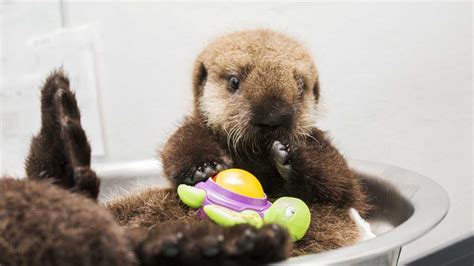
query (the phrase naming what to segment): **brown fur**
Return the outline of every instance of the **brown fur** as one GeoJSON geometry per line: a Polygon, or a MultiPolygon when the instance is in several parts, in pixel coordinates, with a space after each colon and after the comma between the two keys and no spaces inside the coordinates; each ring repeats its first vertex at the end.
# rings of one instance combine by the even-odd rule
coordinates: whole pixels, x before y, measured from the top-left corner
{"type": "Polygon", "coordinates": [[[349,216],[346,209],[334,207],[324,204],[313,204],[310,209],[311,213],[311,221],[310,226],[304,238],[294,244],[292,251],[292,256],[297,256],[312,253],[324,251],[337,248],[348,245],[357,241],[359,237],[358,231],[354,228],[354,224],[352,220],[349,216]]]}
{"type": "Polygon", "coordinates": [[[63,73],[61,69],[52,73],[46,80],[43,86],[41,98],[41,116],[42,126],[38,135],[33,137],[31,143],[29,153],[25,161],[25,169],[28,177],[32,179],[48,179],[61,187],[81,192],[92,198],[96,199],[99,192],[100,181],[89,167],[91,160],[91,148],[86,135],[82,129],[80,111],[77,105],[74,93],[70,90],[68,78],[63,73]]]}
{"type": "Polygon", "coordinates": [[[0,179],[0,265],[60,265],[66,262],[71,265],[135,265],[135,257],[122,229],[114,220],[110,214],[104,210],[93,201],[84,197],[59,188],[44,181],[16,180],[8,178],[0,179]]]}
{"type": "Polygon", "coordinates": [[[264,30],[238,32],[219,38],[207,46],[197,59],[193,74],[194,110],[185,120],[181,127],[171,136],[161,153],[164,172],[176,186],[181,183],[196,183],[206,178],[202,173],[218,172],[212,166],[243,168],[255,174],[260,180],[267,194],[273,199],[286,194],[301,198],[311,205],[313,219],[310,228],[304,239],[296,244],[293,254],[302,254],[330,249],[354,243],[359,237],[354,223],[349,216],[348,208],[353,207],[363,214],[368,210],[362,186],[350,169],[342,155],[332,146],[325,133],[315,127],[314,115],[319,98],[318,73],[309,53],[302,45],[287,36],[264,30]],[[286,179],[276,170],[274,158],[269,153],[274,140],[284,143],[292,171],[286,179]],[[231,76],[240,78],[239,90],[229,89],[231,76]]]}
{"type": "Polygon", "coordinates": [[[170,222],[189,222],[198,221],[196,211],[188,208],[183,204],[180,201],[174,189],[148,189],[133,195],[115,200],[106,204],[106,208],[111,212],[120,225],[130,227],[151,227],[159,223],[170,222]]]}

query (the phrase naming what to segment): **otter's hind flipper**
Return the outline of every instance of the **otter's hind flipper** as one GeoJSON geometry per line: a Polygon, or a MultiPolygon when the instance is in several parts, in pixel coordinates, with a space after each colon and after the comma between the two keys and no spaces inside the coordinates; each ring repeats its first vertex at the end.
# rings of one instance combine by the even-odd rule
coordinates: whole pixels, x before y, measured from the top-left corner
{"type": "Polygon", "coordinates": [[[34,179],[50,179],[53,183],[68,189],[81,192],[93,198],[97,198],[99,190],[100,181],[95,174],[90,168],[91,154],[91,149],[85,133],[81,125],[80,118],[81,118],[75,95],[70,89],[68,79],[61,69],[52,73],[46,80],[41,92],[41,116],[42,118],[41,129],[38,135],[33,137],[25,166],[28,177],[34,179]]]}
{"type": "Polygon", "coordinates": [[[241,224],[230,227],[222,227],[209,222],[203,222],[195,224],[184,224],[173,222],[156,225],[147,231],[143,230],[137,234],[139,243],[136,247],[136,252],[141,265],[196,265],[196,262],[200,265],[260,265],[282,260],[288,257],[291,246],[287,232],[284,228],[276,225],[267,225],[258,229],[248,224],[241,224]]]}

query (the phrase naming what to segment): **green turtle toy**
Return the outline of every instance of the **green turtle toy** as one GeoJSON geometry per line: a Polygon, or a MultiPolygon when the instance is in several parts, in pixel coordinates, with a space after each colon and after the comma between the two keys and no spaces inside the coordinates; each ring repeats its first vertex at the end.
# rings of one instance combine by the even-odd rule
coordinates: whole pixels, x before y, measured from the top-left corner
{"type": "Polygon", "coordinates": [[[179,198],[188,206],[194,208],[199,208],[198,216],[204,219],[206,217],[220,225],[225,226],[230,226],[242,223],[249,223],[256,227],[260,227],[264,224],[272,223],[281,225],[287,228],[291,237],[295,241],[301,239],[305,234],[309,226],[311,218],[310,212],[308,207],[302,200],[291,197],[283,197],[276,200],[273,204],[268,201],[260,183],[257,178],[247,171],[240,169],[229,169],[221,172],[205,181],[192,186],[183,184],[179,185],[177,190],[179,198]]]}

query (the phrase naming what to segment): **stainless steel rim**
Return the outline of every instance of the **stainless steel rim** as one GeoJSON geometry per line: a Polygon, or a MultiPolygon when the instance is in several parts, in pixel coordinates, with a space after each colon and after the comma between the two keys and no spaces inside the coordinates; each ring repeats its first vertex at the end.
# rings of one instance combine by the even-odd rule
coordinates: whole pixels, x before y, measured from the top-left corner
{"type": "Polygon", "coordinates": [[[430,179],[421,175],[405,169],[390,165],[358,160],[351,160],[350,165],[357,172],[363,174],[369,174],[389,183],[399,191],[401,195],[413,205],[414,211],[412,215],[404,222],[392,230],[373,239],[369,240],[350,246],[316,254],[312,254],[291,258],[280,264],[296,263],[329,264],[341,263],[349,261],[352,263],[368,259],[389,252],[415,240],[425,234],[441,222],[448,212],[449,206],[449,199],[446,191],[439,185],[430,179]]]}

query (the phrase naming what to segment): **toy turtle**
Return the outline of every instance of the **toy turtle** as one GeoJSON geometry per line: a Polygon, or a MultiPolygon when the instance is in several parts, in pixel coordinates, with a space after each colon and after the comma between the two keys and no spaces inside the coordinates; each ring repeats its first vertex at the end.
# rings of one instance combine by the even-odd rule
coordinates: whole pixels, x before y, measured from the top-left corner
{"type": "Polygon", "coordinates": [[[177,190],[179,198],[188,206],[192,208],[199,208],[198,215],[202,218],[208,218],[220,225],[225,226],[230,226],[241,223],[248,223],[258,227],[268,223],[275,223],[286,227],[294,241],[301,239],[305,234],[309,226],[310,220],[310,211],[306,204],[300,199],[289,197],[283,197],[276,200],[273,204],[268,201],[260,183],[257,178],[247,171],[240,169],[229,169],[221,172],[203,182],[196,183],[195,187],[183,184],[179,185],[177,190]]]}

